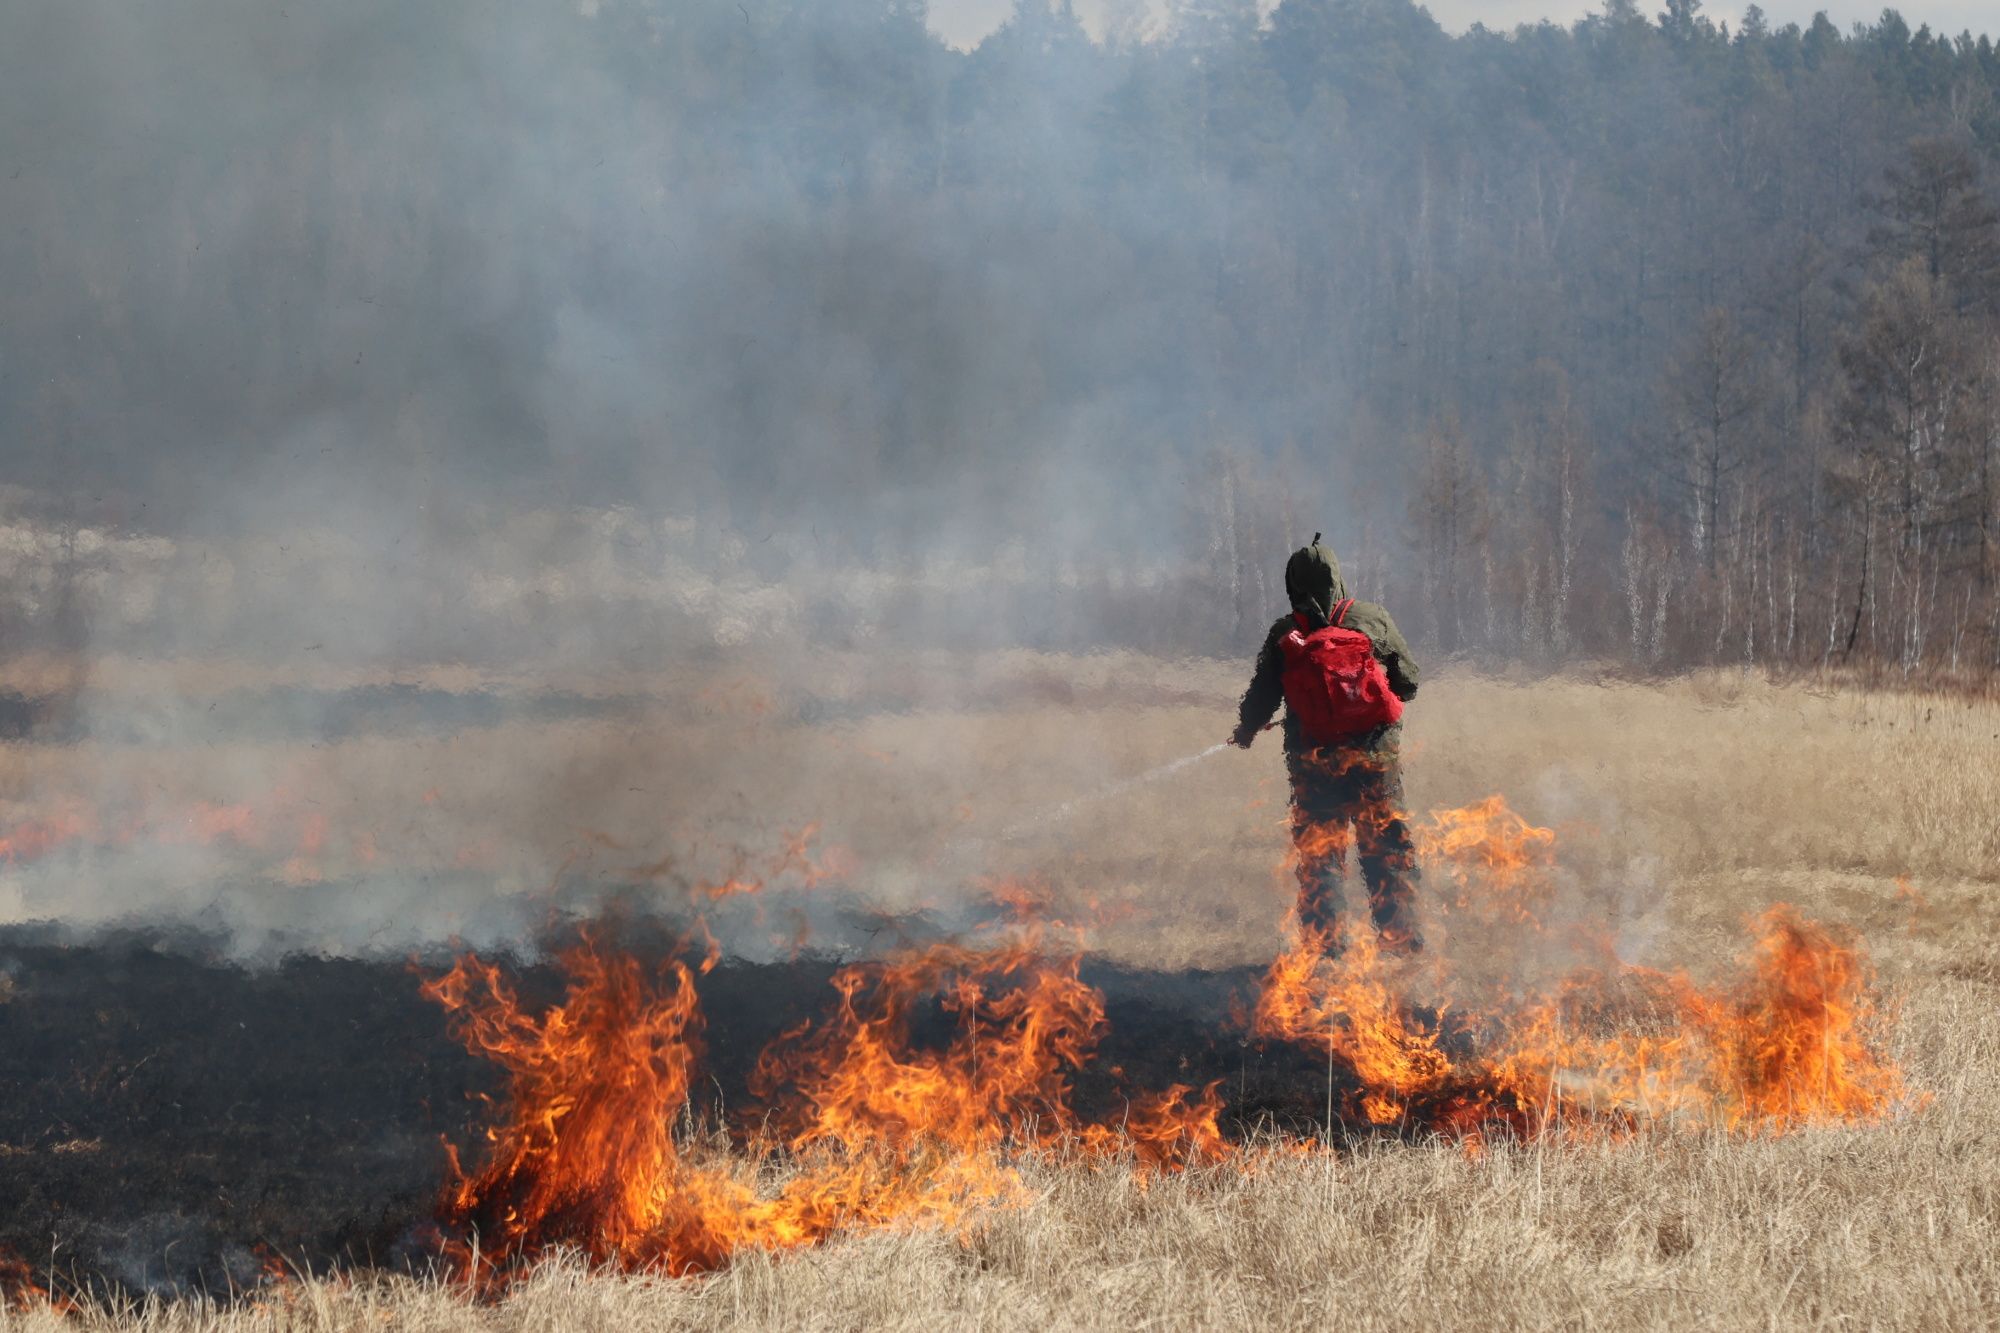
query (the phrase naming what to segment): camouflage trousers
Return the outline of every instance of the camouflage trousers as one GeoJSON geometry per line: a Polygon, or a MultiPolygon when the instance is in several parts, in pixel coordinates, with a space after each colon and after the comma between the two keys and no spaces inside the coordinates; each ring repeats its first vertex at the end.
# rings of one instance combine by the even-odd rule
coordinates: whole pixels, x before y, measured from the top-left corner
{"type": "Polygon", "coordinates": [[[1357,848],[1371,916],[1384,947],[1395,952],[1417,952],[1423,946],[1412,905],[1419,876],[1411,835],[1403,813],[1403,792],[1399,758],[1395,751],[1326,748],[1301,752],[1290,756],[1293,828],[1299,885],[1298,912],[1302,924],[1334,942],[1338,937],[1348,845],[1357,848]]]}

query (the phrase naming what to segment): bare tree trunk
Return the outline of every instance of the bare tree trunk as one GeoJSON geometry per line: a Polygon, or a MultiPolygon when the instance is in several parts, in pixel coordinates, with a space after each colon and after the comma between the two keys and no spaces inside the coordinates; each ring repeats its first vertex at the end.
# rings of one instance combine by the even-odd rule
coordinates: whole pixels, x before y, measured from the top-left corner
{"type": "Polygon", "coordinates": [[[1627,532],[1623,545],[1623,567],[1630,636],[1630,659],[1636,664],[1643,660],[1643,602],[1640,540],[1636,526],[1628,510],[1627,521],[1627,532]]]}
{"type": "Polygon", "coordinates": [[[1843,660],[1851,659],[1857,643],[1865,605],[1872,600],[1871,566],[1873,517],[1872,503],[1865,508],[1861,557],[1854,610],[1843,650],[1843,660]]]}
{"type": "Polygon", "coordinates": [[[1668,613],[1669,587],[1668,570],[1663,566],[1656,566],[1655,581],[1655,594],[1648,653],[1649,662],[1657,663],[1661,659],[1664,647],[1664,638],[1668,613]]]}
{"type": "Polygon", "coordinates": [[[1569,605],[1576,548],[1574,449],[1565,431],[1558,462],[1560,472],[1555,576],[1552,583],[1549,613],[1549,638],[1555,658],[1559,661],[1567,660],[1569,648],[1569,605]]]}
{"type": "Polygon", "coordinates": [[[1227,599],[1230,612],[1232,641],[1241,641],[1246,631],[1243,612],[1241,544],[1239,534],[1239,523],[1236,467],[1233,457],[1225,455],[1222,468],[1221,489],[1222,554],[1227,567],[1227,599]]]}

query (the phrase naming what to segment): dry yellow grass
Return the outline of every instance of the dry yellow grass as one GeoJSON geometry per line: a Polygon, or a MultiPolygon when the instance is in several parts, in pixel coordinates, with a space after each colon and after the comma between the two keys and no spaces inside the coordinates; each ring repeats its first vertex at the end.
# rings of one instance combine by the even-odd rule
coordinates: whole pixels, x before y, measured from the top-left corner
{"type": "MultiPolygon", "coordinates": [[[[619,720],[518,723],[448,735],[371,736],[330,744],[206,737],[169,728],[153,745],[0,746],[0,829],[74,799],[170,825],[198,807],[243,805],[269,831],[260,848],[225,845],[229,869],[305,881],[467,872],[482,899],[505,901],[544,890],[560,866],[571,881],[613,883],[670,852],[694,875],[776,847],[782,831],[818,824],[820,842],[852,849],[860,889],[887,906],[950,900],[970,877],[1004,874],[1041,878],[1067,907],[1093,901],[1133,911],[1099,936],[1102,950],[1166,964],[1230,964],[1269,956],[1288,887],[1273,871],[1284,849],[1284,784],[1274,738],[1098,800],[1105,788],[1216,741],[1230,726],[1238,665],[1014,656],[880,665],[844,658],[822,667],[809,695],[774,671],[616,682],[652,703],[619,720]],[[305,827],[317,830],[311,856],[297,855],[305,827]]],[[[1888,887],[1905,875],[1929,905],[1930,928],[1954,933],[1950,950],[1981,957],[1986,892],[2000,859],[2000,705],[1957,698],[1816,692],[1721,675],[1650,687],[1562,680],[1525,686],[1449,675],[1430,685],[1410,716],[1408,796],[1419,811],[1501,793],[1528,818],[1557,828],[1565,866],[1626,910],[1655,912],[1674,932],[1723,931],[1775,898],[1879,932],[1905,923],[1909,904],[1888,887]]],[[[144,839],[35,879],[33,869],[0,879],[0,918],[92,908],[78,881],[104,884],[103,910],[197,900],[215,876],[215,861],[184,852],[161,858],[144,839]]]]}
{"type": "MultiPolygon", "coordinates": [[[[749,1254],[715,1277],[679,1281],[597,1276],[555,1265],[496,1307],[478,1308],[453,1289],[393,1277],[295,1284],[243,1305],[158,1304],[83,1319],[85,1328],[178,1330],[351,1329],[544,1330],[738,1326],[783,1328],[1344,1327],[1359,1329],[1991,1327],[2000,1297],[2000,1260],[1995,1257],[1994,1114],[2000,1030],[1989,1005],[1969,1014],[1921,1006],[1911,1015],[1913,1067],[1940,1092],[1930,1111],[1887,1127],[1819,1130],[1761,1141],[1665,1132],[1614,1145],[1548,1145],[1467,1155],[1448,1146],[1370,1149],[1354,1156],[1293,1159],[1250,1174],[1226,1166],[1142,1185],[1116,1169],[1034,1168],[1035,1204],[998,1215],[970,1242],[926,1231],[856,1237],[783,1258],[749,1254]]],[[[37,1315],[0,1317],[0,1328],[55,1331],[61,1321],[37,1315]]]]}
{"type": "MultiPolygon", "coordinates": [[[[555,1266],[495,1308],[405,1278],[307,1283],[223,1311],[185,1303],[88,1316],[85,1324],[123,1328],[470,1328],[1156,1326],[1910,1328],[2000,1327],[2000,900],[2000,706],[1956,699],[1813,691],[1721,675],[1647,687],[1566,680],[1525,686],[1449,675],[1429,686],[1410,717],[1409,795],[1420,810],[1503,792],[1527,817],[1554,826],[1580,901],[1620,914],[1635,952],[1701,969],[1734,951],[1743,917],[1778,899],[1862,931],[1897,1005],[1896,1054],[1931,1102],[1884,1125],[1746,1139],[1664,1128],[1622,1144],[1547,1144],[1469,1154],[1448,1146],[1393,1147],[1138,1183],[1120,1171],[1030,1166],[1036,1205],[998,1215],[970,1242],[928,1232],[854,1237],[802,1254],[745,1257],[715,1277],[677,1282],[594,1276],[555,1266]]],[[[1281,772],[1274,738],[1036,823],[1034,815],[1212,743],[1227,730],[1235,666],[1015,657],[978,663],[974,688],[896,713],[858,705],[870,691],[905,692],[938,664],[904,664],[901,683],[848,661],[815,684],[820,721],[800,722],[796,688],[781,677],[737,679],[724,691],[659,685],[660,707],[632,724],[517,725],[433,740],[369,739],[324,748],[173,745],[138,754],[10,749],[0,791],[20,808],[126,774],[190,799],[245,800],[275,773],[334,802],[334,827],[370,827],[381,857],[413,864],[487,847],[494,880],[515,891],[543,882],[565,855],[588,854],[571,872],[606,878],[667,848],[755,848],[808,821],[855,853],[858,882],[888,904],[937,898],[974,871],[1037,875],[1070,910],[1092,900],[1131,908],[1098,934],[1106,953],[1174,966],[1267,958],[1286,896],[1281,772]],[[1150,704],[1117,705],[1115,681],[1153,682],[1150,704]]],[[[51,1327],[48,1315],[0,1316],[0,1330],[51,1327]]]]}

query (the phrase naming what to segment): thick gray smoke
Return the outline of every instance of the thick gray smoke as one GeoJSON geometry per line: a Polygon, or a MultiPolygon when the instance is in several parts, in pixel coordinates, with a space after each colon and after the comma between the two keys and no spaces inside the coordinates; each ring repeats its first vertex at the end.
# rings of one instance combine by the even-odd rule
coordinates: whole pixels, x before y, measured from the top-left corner
{"type": "MultiPolygon", "coordinates": [[[[476,3],[272,6],[205,0],[135,8],[88,2],[11,6],[4,35],[5,159],[9,247],[6,430],[18,484],[83,523],[206,536],[333,527],[364,548],[413,548],[413,563],[524,510],[623,506],[717,522],[761,548],[745,558],[768,577],[797,564],[987,555],[1011,539],[1066,553],[1176,540],[1186,504],[1176,451],[1204,448],[1225,377],[1236,417],[1256,386],[1191,351],[1215,338],[1191,327],[1236,209],[1222,180],[1204,200],[1157,198],[1075,128],[1120,69],[1093,54],[1073,20],[1025,19],[972,56],[951,52],[926,30],[920,6],[876,1],[534,5],[504,15],[476,3]]],[[[1313,404],[1294,390],[1224,431],[1255,430],[1274,412],[1304,424],[1313,404]]]]}
{"type": "MultiPolygon", "coordinates": [[[[1216,253],[1221,195],[1196,218],[1107,171],[1073,118],[1116,74],[1071,19],[1033,14],[975,56],[948,50],[915,6],[874,0],[414,6],[370,0],[293,7],[211,0],[135,8],[88,2],[12,6],[0,20],[0,142],[11,315],[0,335],[0,433],[7,440],[0,598],[23,775],[0,803],[0,915],[88,924],[166,918],[223,930],[243,948],[403,949],[425,940],[522,938],[559,908],[642,887],[664,902],[765,853],[818,814],[842,775],[786,738],[803,719],[961,701],[922,671],[868,695],[797,663],[798,644],[824,651],[1177,639],[1184,628],[1154,614],[1166,574],[1212,535],[1188,483],[1210,432],[1182,343],[1195,332],[1148,271],[1164,260],[1191,283],[1216,253]],[[643,874],[670,848],[686,869],[643,874]]],[[[874,870],[933,895],[920,864],[874,870]]],[[[945,843],[923,829],[902,855],[915,863],[945,843]]]]}
{"type": "MultiPolygon", "coordinates": [[[[16,633],[60,636],[47,583],[85,592],[98,651],[320,652],[344,662],[639,658],[757,629],[754,589],[787,586],[790,611],[768,632],[1075,646],[1145,638],[1150,607],[1103,625],[1102,583],[1157,580],[1247,529],[1253,499],[1217,501],[1218,448],[1299,439],[1327,458],[1340,378],[1271,364],[1227,272],[1248,240],[1233,167],[1193,190],[1083,129],[1149,55],[1091,45],[1075,18],[1030,6],[973,54],[947,49],[907,0],[543,4],[508,12],[461,0],[415,8],[371,0],[295,8],[212,0],[134,8],[87,2],[11,6],[0,34],[5,203],[10,318],[0,336],[0,414],[17,542],[6,595],[16,633]]],[[[1188,607],[1153,637],[1212,637],[1188,607]]]]}
{"type": "MultiPolygon", "coordinates": [[[[917,0],[591,0],[581,3],[24,0],[0,10],[0,450],[0,877],[7,915],[105,919],[150,905],[198,913],[230,872],[289,886],[334,939],[393,918],[398,937],[518,928],[453,896],[532,892],[593,847],[619,885],[674,845],[716,867],[818,817],[824,791],[898,801],[855,777],[878,760],[841,727],[932,705],[961,719],[1026,697],[1086,708],[1006,649],[1143,650],[1152,694],[1227,715],[1212,676],[1170,682],[1175,654],[1247,654],[1276,610],[1283,552],[1324,529],[1363,595],[1401,598],[1418,647],[1551,657],[1719,644],[1684,561],[1748,572],[1746,652],[1798,653],[1842,607],[1839,515],[1811,489],[1800,534],[1766,514],[1841,388],[1839,325],[1868,269],[1869,191],[1919,130],[1978,164],[2000,138],[2000,65],[1989,42],[1944,43],[1892,16],[1848,39],[1825,23],[1730,36],[1678,1],[1657,22],[1624,0],[1572,28],[1452,36],[1407,0],[1219,0],[1098,6],[1090,34],[1069,4],[1025,0],[974,50],[947,46],[917,0]],[[1747,371],[1744,439],[1717,440],[1714,494],[1689,489],[1672,395],[1698,350],[1783,349],[1747,371]],[[1725,536],[1762,557],[1718,560],[1725,536]]],[[[1018,823],[1038,807],[982,788],[1013,738],[934,725],[907,739],[931,796],[1018,823]]],[[[1214,742],[1204,729],[1115,763],[1078,742],[1074,792],[1214,742]]],[[[905,850],[910,885],[952,829],[827,830],[905,850]]]]}

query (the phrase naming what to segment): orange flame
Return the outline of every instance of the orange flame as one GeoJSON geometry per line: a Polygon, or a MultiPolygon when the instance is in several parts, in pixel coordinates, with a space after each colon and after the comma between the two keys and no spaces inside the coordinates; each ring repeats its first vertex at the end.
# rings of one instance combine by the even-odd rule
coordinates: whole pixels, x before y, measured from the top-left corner
{"type": "Polygon", "coordinates": [[[81,1313],[81,1305],[72,1298],[54,1293],[37,1279],[31,1265],[10,1250],[0,1249],[0,1308],[22,1314],[42,1312],[64,1315],[81,1313]]]}
{"type": "Polygon", "coordinates": [[[688,1201],[671,1126],[685,1104],[699,1021],[692,976],[677,960],[655,979],[630,957],[606,957],[587,941],[562,957],[571,978],[568,999],[537,1020],[526,1012],[499,968],[468,956],[422,991],[448,1009],[467,1048],[498,1063],[509,1075],[508,1118],[488,1134],[492,1148],[479,1176],[459,1179],[445,1205],[446,1218],[478,1229],[482,1244],[502,1252],[535,1251],[557,1242],[581,1243],[593,1259],[603,1260],[640,1247],[650,1254],[662,1233],[673,1233],[678,1247],[660,1257],[683,1269],[715,1247],[681,1216],[688,1201]]]}
{"type": "MultiPolygon", "coordinates": [[[[1233,1155],[1235,1147],[1226,1138],[1219,1122],[1223,1107],[1219,1080],[1210,1083],[1190,1102],[1191,1086],[1176,1083],[1159,1093],[1142,1094],[1134,1100],[1124,1120],[1114,1130],[1126,1137],[1143,1162],[1170,1168],[1196,1161],[1220,1161],[1233,1155]]],[[[1107,1142],[1100,1135],[1112,1133],[1112,1128],[1093,1126],[1086,1130],[1085,1141],[1095,1146],[1107,1142]]]]}
{"type": "Polygon", "coordinates": [[[11,863],[34,860],[67,843],[98,837],[100,825],[93,810],[79,801],[63,801],[48,815],[21,821],[0,838],[0,861],[11,863]]]}
{"type": "MultiPolygon", "coordinates": [[[[1422,1127],[1469,1134],[1496,1122],[1532,1134],[1554,1123],[1692,1117],[1738,1129],[1784,1128],[1801,1123],[1878,1118],[1904,1097],[1901,1076],[1867,1041],[1876,1012],[1860,947],[1780,905],[1755,922],[1756,939],[1734,984],[1705,988],[1685,975],[1617,964],[1562,980],[1554,994],[1528,997],[1459,1017],[1459,1025],[1482,1036],[1483,1053],[1452,1056],[1443,1042],[1444,1009],[1428,1012],[1409,1005],[1402,988],[1408,968],[1385,961],[1365,931],[1333,940],[1293,923],[1294,942],[1270,967],[1250,1019],[1255,1035],[1324,1049],[1354,1076],[1346,1114],[1379,1126],[1414,1120],[1422,1127]]],[[[1459,909],[1485,924],[1521,923],[1538,929],[1552,890],[1554,834],[1523,821],[1498,796],[1466,809],[1436,812],[1418,831],[1419,854],[1454,883],[1459,909]]]]}
{"type": "MultiPolygon", "coordinates": [[[[0,834],[0,865],[14,865],[36,861],[73,845],[100,848],[223,846],[285,858],[279,873],[294,879],[319,879],[318,861],[326,846],[331,824],[326,815],[296,807],[280,790],[255,803],[226,803],[200,798],[185,802],[147,797],[102,806],[77,794],[56,797],[46,812],[20,820],[0,834]]],[[[368,841],[371,858],[373,834],[363,834],[368,841]]]]}
{"type": "MultiPolygon", "coordinates": [[[[689,1095],[701,1046],[696,972],[679,959],[651,966],[586,939],[561,957],[569,987],[562,1003],[532,1014],[498,967],[469,956],[427,986],[469,1048],[507,1072],[507,1096],[476,1173],[454,1170],[440,1213],[469,1268],[474,1252],[501,1271],[558,1246],[580,1249],[591,1261],[679,1274],[712,1269],[745,1247],[780,1249],[815,1243],[840,1229],[925,1224],[964,1229],[987,1209],[1025,1201],[1019,1157],[1057,1149],[1149,1170],[1231,1158],[1256,1168],[1224,1135],[1221,1083],[1135,1094],[1121,1115],[1091,1122],[1072,1109],[1073,1079],[1089,1066],[1106,1026],[1103,995],[1081,979],[1083,940],[1073,929],[1037,919],[1047,904],[1027,888],[1003,885],[994,891],[1013,921],[979,943],[942,943],[838,971],[827,1016],[785,1034],[758,1059],[752,1087],[765,1102],[762,1131],[736,1140],[695,1134],[689,1095]]],[[[1311,1047],[1345,1070],[1341,1121],[1443,1133],[1472,1145],[1493,1129],[1527,1136],[1565,1127],[1619,1131],[1644,1121],[1688,1119],[1752,1132],[1884,1116],[1906,1098],[1900,1074],[1870,1043],[1878,1017],[1859,945],[1780,907],[1765,913],[1736,980],[1717,986],[1617,962],[1463,1012],[1451,1008],[1452,978],[1439,962],[1386,957],[1367,931],[1331,937],[1291,921],[1292,941],[1269,968],[1246,1021],[1254,1037],[1311,1047]],[[1417,982],[1447,998],[1425,1007],[1409,1000],[1417,982]]],[[[1538,928],[1553,894],[1554,834],[1525,822],[1497,798],[1419,824],[1420,852],[1465,919],[1538,928]]],[[[805,834],[770,869],[810,877],[805,834]]]]}
{"type": "Polygon", "coordinates": [[[1907,1096],[1900,1072],[1867,1041],[1877,1016],[1864,961],[1856,945],[1780,904],[1761,914],[1738,981],[1729,987],[1703,988],[1683,974],[1627,969],[1658,1015],[1647,1030],[1590,1031],[1563,1020],[1586,984],[1573,981],[1568,996],[1523,1016],[1492,1072],[1522,1100],[1592,1112],[1693,1120],[1746,1130],[1786,1129],[1804,1124],[1877,1119],[1907,1096]]]}
{"type": "Polygon", "coordinates": [[[894,961],[853,966],[835,976],[837,1003],[823,1026],[799,1028],[764,1053],[752,1085],[772,1100],[770,1123],[783,1135],[789,1171],[773,1185],[758,1180],[769,1153],[688,1155],[673,1129],[686,1118],[700,1026],[694,974],[678,959],[650,972],[632,957],[607,954],[588,939],[561,957],[570,985],[565,1000],[538,1018],[529,1014],[498,967],[469,956],[422,989],[448,1009],[461,1040],[508,1071],[507,1109],[476,1175],[454,1169],[440,1218],[454,1233],[476,1233],[481,1261],[507,1265],[561,1245],[580,1248],[592,1261],[684,1273],[710,1269],[742,1247],[783,1248],[815,1243],[841,1227],[925,1223],[962,1227],[982,1208],[1022,1201],[1026,1193],[1006,1151],[1065,1141],[1102,1155],[1129,1144],[1147,1162],[1173,1166],[1221,1146],[1215,1090],[1190,1103],[1183,1087],[1134,1107],[1126,1134],[1099,1127],[1087,1134],[1070,1109],[1067,1073],[1085,1063],[1103,1025],[1102,996],[1078,979],[1081,951],[1044,955],[1042,929],[1031,926],[987,949],[942,944],[894,961]],[[941,1050],[922,1050],[910,1033],[917,1006],[933,999],[958,1020],[956,1034],[941,1050]]]}
{"type": "Polygon", "coordinates": [[[1104,1023],[1102,995],[1078,979],[1081,953],[1051,959],[1041,954],[1041,931],[1030,929],[1020,939],[986,950],[938,944],[901,960],[846,968],[833,979],[840,1000],[832,1019],[817,1033],[806,1031],[764,1053],[752,1089],[764,1096],[795,1089],[799,1101],[787,1127],[793,1149],[829,1142],[853,1151],[884,1143],[901,1146],[924,1138],[960,1152],[988,1151],[1008,1140],[1073,1130],[1065,1072],[1083,1065],[1104,1023]],[[955,1037],[943,1051],[916,1050],[910,1033],[915,1004],[934,994],[959,1020],[955,1037]]]}
{"type": "Polygon", "coordinates": [[[1432,811],[1427,820],[1411,830],[1419,854],[1434,878],[1440,872],[1451,881],[1454,892],[1447,902],[1452,909],[1488,923],[1508,922],[1538,926],[1551,896],[1555,835],[1552,830],[1531,825],[1508,807],[1503,797],[1496,795],[1468,807],[1432,811]]]}
{"type": "Polygon", "coordinates": [[[1402,1119],[1412,1099],[1441,1087],[1452,1068],[1438,1043],[1438,1032],[1407,1015],[1372,936],[1358,933],[1344,951],[1331,950],[1335,942],[1317,931],[1297,926],[1298,941],[1272,964],[1251,1016],[1253,1035],[1317,1046],[1345,1064],[1360,1079],[1363,1089],[1357,1109],[1369,1123],[1387,1126],[1402,1119]]]}

